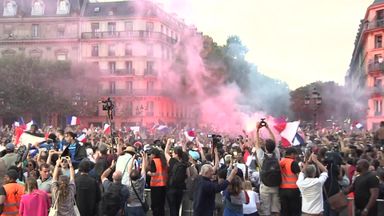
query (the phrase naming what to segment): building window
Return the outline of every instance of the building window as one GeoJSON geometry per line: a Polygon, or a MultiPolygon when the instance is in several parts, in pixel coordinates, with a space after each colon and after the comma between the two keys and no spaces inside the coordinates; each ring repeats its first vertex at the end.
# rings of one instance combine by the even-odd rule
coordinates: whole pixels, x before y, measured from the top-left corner
{"type": "Polygon", "coordinates": [[[112,74],[115,74],[116,72],[116,62],[109,62],[108,64],[109,68],[109,72],[112,74]]]}
{"type": "Polygon", "coordinates": [[[133,86],[133,82],[131,81],[127,81],[126,84],[126,89],[128,93],[132,93],[133,86]]]}
{"type": "Polygon", "coordinates": [[[146,25],[146,31],[149,32],[153,32],[154,30],[154,23],[152,22],[147,22],[146,25]]]}
{"type": "Polygon", "coordinates": [[[382,114],[382,100],[374,100],[374,106],[375,116],[378,116],[382,114]]]}
{"type": "Polygon", "coordinates": [[[99,56],[99,46],[97,45],[92,45],[92,50],[91,54],[94,58],[95,57],[99,56]]]}
{"type": "Polygon", "coordinates": [[[132,56],[132,46],[129,44],[128,43],[125,47],[125,55],[128,56],[132,56]]]}
{"type": "Polygon", "coordinates": [[[116,83],[114,81],[110,81],[109,84],[109,93],[111,94],[115,94],[116,92],[116,83]]]}
{"type": "Polygon", "coordinates": [[[375,35],[375,48],[382,48],[382,35],[375,35]]]}
{"type": "Polygon", "coordinates": [[[108,31],[109,35],[115,35],[116,33],[116,23],[114,22],[108,22],[108,31]]]}
{"type": "Polygon", "coordinates": [[[32,37],[34,38],[39,37],[39,24],[32,24],[32,37]]]}
{"type": "Polygon", "coordinates": [[[153,44],[149,44],[148,46],[147,44],[147,57],[153,57],[154,53],[154,45],[153,44]]]}
{"type": "Polygon", "coordinates": [[[44,15],[45,5],[43,1],[41,0],[34,0],[32,4],[32,8],[31,13],[32,16],[40,16],[44,15]]]}
{"type": "Polygon", "coordinates": [[[153,101],[149,101],[148,103],[147,101],[147,107],[148,111],[147,112],[147,116],[154,116],[154,102],[153,101]]]}
{"type": "Polygon", "coordinates": [[[126,69],[128,74],[133,74],[134,73],[133,68],[133,66],[132,61],[127,61],[125,62],[126,66],[126,69]]]}
{"type": "Polygon", "coordinates": [[[13,0],[8,0],[4,2],[3,16],[15,16],[17,13],[17,5],[15,1],[13,0]]]}
{"type": "Polygon", "coordinates": [[[115,56],[115,45],[109,45],[108,48],[108,56],[115,56]]]}
{"type": "Polygon", "coordinates": [[[63,37],[65,34],[65,25],[64,24],[60,24],[59,26],[58,24],[57,33],[59,37],[63,37]]]}
{"type": "Polygon", "coordinates": [[[91,23],[91,31],[94,33],[99,31],[99,23],[91,23]]]}
{"type": "Polygon", "coordinates": [[[374,63],[382,63],[383,62],[383,58],[381,54],[375,54],[374,57],[374,63]]]}
{"type": "Polygon", "coordinates": [[[148,61],[147,64],[147,66],[145,70],[145,74],[149,75],[147,74],[153,74],[154,72],[154,62],[152,61],[148,61]]]}
{"type": "Polygon", "coordinates": [[[59,1],[58,1],[56,14],[61,15],[69,14],[70,4],[68,0],[61,0],[59,1]]]}
{"type": "Polygon", "coordinates": [[[154,89],[154,82],[152,81],[148,81],[147,84],[147,92],[151,93],[154,89]]]}
{"type": "Polygon", "coordinates": [[[127,21],[129,22],[125,22],[125,31],[129,32],[133,31],[133,22],[131,21],[127,21]]]}

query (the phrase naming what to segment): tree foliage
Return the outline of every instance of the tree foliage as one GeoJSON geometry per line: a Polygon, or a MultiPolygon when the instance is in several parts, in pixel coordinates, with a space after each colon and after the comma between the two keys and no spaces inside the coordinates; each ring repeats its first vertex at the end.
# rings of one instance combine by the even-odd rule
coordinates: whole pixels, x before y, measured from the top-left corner
{"type": "Polygon", "coordinates": [[[342,125],[345,120],[351,119],[351,121],[358,120],[362,119],[365,113],[362,107],[358,108],[359,104],[350,97],[350,91],[344,87],[339,85],[331,80],[327,82],[315,82],[302,87],[296,89],[290,93],[291,97],[291,109],[294,114],[296,119],[300,119],[304,121],[312,123],[314,119],[314,112],[313,101],[310,102],[313,103],[309,105],[305,105],[305,96],[309,94],[309,97],[315,88],[317,92],[319,92],[322,98],[322,102],[317,111],[317,120],[320,125],[325,126],[330,126],[326,124],[327,120],[331,120],[336,123],[342,125]]]}
{"type": "Polygon", "coordinates": [[[77,113],[78,110],[71,106],[73,97],[76,92],[81,92],[86,97],[93,98],[92,93],[97,86],[83,85],[86,83],[92,83],[91,78],[85,75],[85,67],[73,66],[70,62],[54,61],[47,61],[21,56],[12,56],[0,58],[0,96],[3,102],[3,106],[0,110],[0,115],[5,116],[17,116],[27,114],[38,118],[49,113],[61,113],[59,114],[77,113]]]}

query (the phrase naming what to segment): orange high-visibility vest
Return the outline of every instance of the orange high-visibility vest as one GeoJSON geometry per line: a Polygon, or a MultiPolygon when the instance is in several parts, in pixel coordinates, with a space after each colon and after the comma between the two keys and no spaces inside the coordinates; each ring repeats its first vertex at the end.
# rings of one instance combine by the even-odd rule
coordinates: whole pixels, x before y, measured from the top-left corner
{"type": "Polygon", "coordinates": [[[294,159],[290,158],[283,158],[280,162],[281,171],[282,177],[282,182],[280,186],[280,188],[285,189],[297,189],[298,187],[296,184],[298,178],[296,174],[292,172],[291,167],[291,166],[294,161],[294,159]]]}
{"type": "Polygon", "coordinates": [[[160,158],[154,158],[153,160],[155,163],[156,168],[156,172],[151,176],[150,186],[153,187],[157,187],[166,186],[167,184],[167,171],[166,167],[163,167],[160,158]]]}
{"type": "Polygon", "coordinates": [[[19,209],[21,198],[21,197],[24,193],[24,186],[21,185],[17,183],[9,183],[2,186],[4,187],[6,194],[6,199],[5,199],[3,211],[1,215],[2,216],[10,215],[17,216],[19,215],[19,209]]]}

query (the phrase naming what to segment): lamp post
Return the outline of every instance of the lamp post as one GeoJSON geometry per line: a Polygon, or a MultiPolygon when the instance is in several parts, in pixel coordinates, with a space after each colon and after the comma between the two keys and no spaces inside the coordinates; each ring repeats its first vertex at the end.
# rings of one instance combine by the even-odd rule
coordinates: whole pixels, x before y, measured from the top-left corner
{"type": "Polygon", "coordinates": [[[319,92],[318,92],[315,87],[310,95],[306,95],[304,99],[304,101],[305,105],[310,107],[312,109],[313,113],[313,129],[316,129],[317,123],[317,112],[319,108],[322,103],[322,98],[319,92]]]}

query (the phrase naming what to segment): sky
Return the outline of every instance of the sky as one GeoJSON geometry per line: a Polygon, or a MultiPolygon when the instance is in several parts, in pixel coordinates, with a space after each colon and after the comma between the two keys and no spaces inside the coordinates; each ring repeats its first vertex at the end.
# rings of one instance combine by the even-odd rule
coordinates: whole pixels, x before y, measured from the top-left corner
{"type": "Polygon", "coordinates": [[[156,0],[164,5],[164,9],[169,12],[173,12],[185,20],[187,24],[196,26],[198,30],[211,37],[220,45],[224,44],[229,35],[237,35],[248,48],[247,60],[257,65],[259,71],[267,76],[285,81],[292,90],[316,81],[334,81],[344,85],[344,77],[348,69],[360,20],[363,19],[367,8],[374,0],[156,0]]]}

